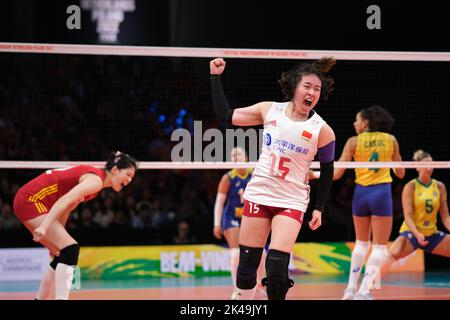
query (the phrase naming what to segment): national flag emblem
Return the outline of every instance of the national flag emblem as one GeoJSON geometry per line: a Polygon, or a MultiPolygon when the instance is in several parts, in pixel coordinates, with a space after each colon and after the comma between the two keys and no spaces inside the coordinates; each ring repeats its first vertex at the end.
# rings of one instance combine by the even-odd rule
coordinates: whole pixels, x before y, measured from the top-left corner
{"type": "Polygon", "coordinates": [[[302,135],[302,137],[304,137],[308,139],[311,139],[312,138],[312,134],[310,132],[303,130],[302,135]]]}

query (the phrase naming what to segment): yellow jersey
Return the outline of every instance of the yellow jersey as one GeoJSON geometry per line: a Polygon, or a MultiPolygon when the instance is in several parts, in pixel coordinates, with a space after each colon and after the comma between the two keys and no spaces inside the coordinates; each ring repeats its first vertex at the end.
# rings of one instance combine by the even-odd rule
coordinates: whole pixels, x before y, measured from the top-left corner
{"type": "MultiPolygon", "coordinates": [[[[440,192],[436,180],[432,179],[428,185],[422,184],[417,178],[413,180],[415,185],[414,196],[414,201],[413,205],[414,209],[413,214],[413,220],[417,230],[425,236],[429,236],[437,232],[437,214],[440,204],[440,192]]],[[[399,232],[410,231],[405,221],[404,221],[399,232]]]]}
{"type": "MultiPolygon", "coordinates": [[[[381,162],[392,161],[392,158],[394,150],[394,142],[390,134],[382,132],[363,132],[357,136],[357,143],[354,155],[354,161],[379,161],[381,162]]],[[[355,172],[356,178],[355,183],[364,186],[374,185],[384,183],[388,183],[392,182],[392,178],[390,174],[390,168],[355,168],[355,172]]]]}
{"type": "Polygon", "coordinates": [[[245,170],[244,174],[242,175],[235,169],[230,170],[227,174],[229,179],[230,184],[229,189],[227,195],[226,206],[225,204],[224,212],[228,215],[240,218],[242,217],[244,200],[243,195],[245,189],[252,176],[253,169],[250,168],[245,170]]]}

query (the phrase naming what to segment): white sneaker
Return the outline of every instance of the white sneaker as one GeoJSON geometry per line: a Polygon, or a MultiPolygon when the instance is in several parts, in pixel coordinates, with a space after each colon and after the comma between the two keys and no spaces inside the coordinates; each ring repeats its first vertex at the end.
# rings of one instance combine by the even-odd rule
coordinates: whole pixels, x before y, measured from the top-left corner
{"type": "Polygon", "coordinates": [[[373,300],[373,298],[371,294],[369,293],[366,294],[358,292],[355,296],[354,299],[355,300],[373,300]]]}
{"type": "Polygon", "coordinates": [[[355,289],[353,288],[346,288],[344,292],[344,297],[343,295],[342,300],[354,300],[355,296],[355,289]]]}

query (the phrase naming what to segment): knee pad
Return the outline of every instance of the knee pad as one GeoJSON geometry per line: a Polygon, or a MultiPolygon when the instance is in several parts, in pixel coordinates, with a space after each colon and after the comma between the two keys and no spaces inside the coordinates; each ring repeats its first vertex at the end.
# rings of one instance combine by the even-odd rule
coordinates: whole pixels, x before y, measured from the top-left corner
{"type": "Polygon", "coordinates": [[[365,258],[369,250],[370,244],[370,242],[369,241],[365,242],[365,241],[356,240],[355,246],[353,250],[353,253],[362,255],[365,258]]]}
{"type": "Polygon", "coordinates": [[[59,263],[62,263],[71,266],[77,265],[78,263],[78,259],[79,255],[80,247],[78,244],[74,244],[66,247],[60,250],[59,263]]]}
{"type": "Polygon", "coordinates": [[[372,247],[372,251],[370,255],[369,259],[375,259],[376,263],[380,263],[381,264],[386,258],[388,253],[387,246],[385,245],[373,245],[372,247]]]}
{"type": "Polygon", "coordinates": [[[60,262],[60,257],[58,256],[54,256],[51,262],[50,261],[50,265],[55,271],[56,269],[57,264],[60,262]]]}
{"type": "Polygon", "coordinates": [[[264,248],[254,248],[241,245],[240,244],[239,266],[238,264],[236,284],[237,288],[247,290],[252,289],[256,286],[257,278],[257,270],[259,266],[263,249],[264,248]]]}
{"type": "Polygon", "coordinates": [[[288,290],[293,286],[293,282],[290,278],[289,280],[288,269],[290,257],[290,254],[288,253],[273,249],[269,249],[267,255],[265,267],[266,269],[267,278],[263,279],[263,285],[267,285],[267,294],[269,300],[284,300],[288,290]]]}

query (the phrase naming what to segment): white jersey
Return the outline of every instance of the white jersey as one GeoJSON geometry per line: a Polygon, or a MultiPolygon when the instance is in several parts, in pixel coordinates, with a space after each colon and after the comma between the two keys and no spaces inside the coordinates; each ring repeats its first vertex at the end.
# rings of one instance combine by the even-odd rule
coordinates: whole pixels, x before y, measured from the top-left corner
{"type": "Polygon", "coordinates": [[[293,121],[286,116],[286,110],[289,102],[283,103],[273,102],[264,120],[263,143],[261,154],[252,177],[245,190],[244,197],[248,201],[263,205],[300,210],[304,213],[308,207],[310,188],[308,181],[308,174],[311,164],[317,152],[318,138],[321,128],[326,122],[316,113],[306,121],[293,121]]]}

